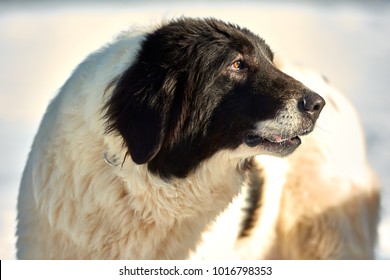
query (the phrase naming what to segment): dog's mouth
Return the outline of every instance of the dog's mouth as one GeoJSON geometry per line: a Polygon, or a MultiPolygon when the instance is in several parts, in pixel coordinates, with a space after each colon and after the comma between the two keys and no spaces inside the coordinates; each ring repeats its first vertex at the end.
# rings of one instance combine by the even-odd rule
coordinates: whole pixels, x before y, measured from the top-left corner
{"type": "Polygon", "coordinates": [[[283,135],[275,134],[264,136],[255,132],[251,132],[247,133],[244,140],[245,144],[250,147],[254,147],[259,146],[266,150],[268,152],[280,156],[285,156],[290,154],[301,144],[301,140],[300,136],[306,135],[311,131],[304,131],[293,135],[283,135]]]}

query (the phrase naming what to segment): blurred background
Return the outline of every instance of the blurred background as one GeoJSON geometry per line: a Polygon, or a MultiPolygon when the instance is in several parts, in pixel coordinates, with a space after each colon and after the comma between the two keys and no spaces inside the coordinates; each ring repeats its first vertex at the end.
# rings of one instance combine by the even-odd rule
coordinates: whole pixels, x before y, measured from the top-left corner
{"type": "Polygon", "coordinates": [[[34,1],[0,0],[0,209],[0,259],[15,259],[16,204],[19,182],[32,141],[47,105],[74,69],[91,51],[95,50],[110,40],[119,32],[132,26],[141,26],[158,23],[162,20],[182,15],[203,17],[212,16],[244,26],[263,37],[276,53],[298,63],[314,69],[327,77],[333,86],[343,91],[352,101],[359,112],[366,134],[369,161],[378,174],[382,189],[382,210],[377,255],[377,259],[390,259],[390,111],[388,107],[390,103],[390,1],[338,1],[334,0],[312,1],[251,1],[247,0],[233,1],[170,1],[165,0],[145,1],[71,1],[58,1],[40,0],[34,1]]]}

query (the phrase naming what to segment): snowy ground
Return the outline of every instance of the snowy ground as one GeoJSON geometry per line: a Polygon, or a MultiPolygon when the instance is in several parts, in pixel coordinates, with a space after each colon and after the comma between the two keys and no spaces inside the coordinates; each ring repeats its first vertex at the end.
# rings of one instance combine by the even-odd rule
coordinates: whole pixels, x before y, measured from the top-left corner
{"type": "Polygon", "coordinates": [[[292,60],[313,68],[327,76],[333,85],[344,91],[358,108],[365,128],[368,144],[369,159],[379,176],[383,191],[378,258],[390,259],[390,111],[388,107],[390,103],[390,4],[379,4],[383,1],[375,1],[376,5],[350,4],[357,2],[333,1],[326,5],[319,1],[311,2],[301,1],[296,4],[289,2],[260,3],[240,1],[226,3],[219,1],[204,4],[187,4],[183,1],[168,5],[165,1],[155,1],[150,4],[127,4],[123,1],[115,1],[109,6],[93,4],[89,1],[79,4],[61,5],[43,1],[34,5],[29,2],[0,2],[0,153],[1,157],[0,166],[0,259],[15,259],[14,239],[18,185],[30,145],[46,106],[73,69],[88,53],[102,45],[120,31],[130,25],[154,24],[174,16],[213,16],[245,26],[265,38],[275,51],[292,60]]]}

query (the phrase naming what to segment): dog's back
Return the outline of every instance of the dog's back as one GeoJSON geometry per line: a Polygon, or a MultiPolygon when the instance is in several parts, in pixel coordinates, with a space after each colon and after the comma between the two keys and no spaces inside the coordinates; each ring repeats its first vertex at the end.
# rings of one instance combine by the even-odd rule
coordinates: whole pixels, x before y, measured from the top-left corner
{"type": "MultiPolygon", "coordinates": [[[[78,218],[87,213],[106,199],[106,206],[113,197],[105,192],[116,183],[116,176],[111,172],[111,168],[103,160],[105,145],[103,138],[105,134],[104,121],[101,116],[101,106],[105,98],[103,94],[105,86],[126,67],[128,62],[134,57],[142,37],[137,34],[124,33],[113,43],[92,54],[76,68],[69,80],[65,83],[58,94],[51,102],[47,109],[33,143],[21,182],[18,202],[17,257],[22,259],[63,258],[75,259],[80,258],[93,258],[93,255],[73,246],[78,243],[83,244],[94,240],[84,240],[72,229],[75,227],[88,228],[87,224],[78,218]],[[65,231],[66,235],[60,232],[65,231]]],[[[99,215],[91,215],[90,223],[93,227],[88,229],[93,231],[94,223],[99,224],[99,215]]],[[[116,197],[121,188],[115,188],[112,193],[116,197]]],[[[113,212],[115,207],[111,205],[113,212]]]]}

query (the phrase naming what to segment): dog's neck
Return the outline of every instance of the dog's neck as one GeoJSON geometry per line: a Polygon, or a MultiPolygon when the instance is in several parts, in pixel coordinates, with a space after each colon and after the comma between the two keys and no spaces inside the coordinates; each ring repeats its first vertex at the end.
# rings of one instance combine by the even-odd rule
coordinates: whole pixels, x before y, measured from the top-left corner
{"type": "Polygon", "coordinates": [[[126,183],[129,195],[135,200],[149,200],[149,203],[142,203],[138,210],[145,213],[148,216],[153,216],[155,221],[161,221],[162,217],[157,216],[163,213],[165,224],[169,221],[176,222],[180,219],[184,219],[202,215],[202,212],[209,214],[214,211],[218,213],[225,208],[228,204],[239,191],[244,180],[243,161],[229,157],[227,151],[222,151],[205,161],[185,178],[174,178],[166,179],[150,172],[147,165],[135,165],[128,156],[124,161],[116,159],[108,159],[113,168],[117,169],[117,173],[126,183]]]}
{"type": "MultiPolygon", "coordinates": [[[[119,153],[106,152],[105,161],[110,164],[117,176],[123,180],[128,202],[127,207],[131,209],[133,222],[136,218],[147,231],[140,242],[139,246],[154,246],[165,250],[150,250],[154,255],[136,256],[140,258],[186,258],[191,250],[195,249],[204,228],[220,214],[240,191],[245,178],[244,169],[245,162],[230,151],[225,150],[217,153],[200,165],[185,178],[174,178],[167,180],[159,177],[148,170],[147,165],[137,165],[128,157],[123,161],[119,159],[125,156],[124,150],[119,153]]],[[[133,242],[137,242],[136,237],[131,237],[133,242]]],[[[142,233],[142,228],[137,230],[138,234],[142,233]]]]}

